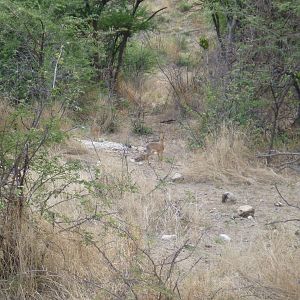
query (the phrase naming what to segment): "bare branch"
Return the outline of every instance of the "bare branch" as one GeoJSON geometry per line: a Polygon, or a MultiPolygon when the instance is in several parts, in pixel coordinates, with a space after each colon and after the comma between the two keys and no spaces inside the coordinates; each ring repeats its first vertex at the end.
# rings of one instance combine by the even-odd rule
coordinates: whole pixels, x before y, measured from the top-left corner
{"type": "Polygon", "coordinates": [[[272,157],[277,156],[289,156],[287,155],[296,156],[300,156],[300,153],[298,152],[285,152],[273,151],[270,153],[262,153],[255,156],[258,158],[272,157]]]}
{"type": "Polygon", "coordinates": [[[61,57],[63,51],[63,47],[65,46],[61,45],[59,54],[56,61],[54,71],[54,73],[52,86],[53,90],[55,87],[57,74],[58,64],[61,57]]]}
{"type": "Polygon", "coordinates": [[[294,218],[296,219],[292,219],[277,221],[275,221],[264,224],[266,225],[271,225],[281,223],[296,222],[300,222],[300,219],[294,218]]]}
{"type": "Polygon", "coordinates": [[[169,7],[165,7],[161,8],[153,13],[153,14],[149,17],[148,18],[144,23],[148,22],[149,21],[158,13],[168,8],[169,7]]]}
{"type": "Polygon", "coordinates": [[[278,188],[276,184],[274,185],[280,197],[288,206],[293,207],[299,209],[300,209],[300,206],[298,206],[291,204],[283,197],[278,188]]]}

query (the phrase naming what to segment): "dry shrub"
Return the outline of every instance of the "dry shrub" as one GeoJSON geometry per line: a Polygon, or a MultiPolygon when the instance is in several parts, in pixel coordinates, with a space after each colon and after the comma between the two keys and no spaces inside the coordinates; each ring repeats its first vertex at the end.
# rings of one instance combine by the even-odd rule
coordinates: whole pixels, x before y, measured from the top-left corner
{"type": "Polygon", "coordinates": [[[223,124],[219,130],[208,135],[205,140],[205,151],[200,150],[195,153],[191,166],[188,167],[186,171],[194,180],[220,180],[226,182],[242,182],[251,184],[256,181],[267,182],[265,181],[283,180],[282,176],[275,174],[273,170],[262,165],[259,161],[255,159],[255,153],[248,148],[247,133],[241,131],[233,126],[223,124]]]}
{"type": "Polygon", "coordinates": [[[90,135],[93,137],[99,137],[100,133],[110,132],[114,132],[118,127],[118,120],[117,111],[114,105],[114,99],[102,94],[100,88],[92,87],[84,93],[77,101],[78,106],[76,111],[73,112],[74,117],[82,123],[84,123],[88,125],[90,129],[90,135]]]}
{"type": "Polygon", "coordinates": [[[163,54],[170,62],[175,62],[179,60],[181,48],[180,47],[180,43],[178,40],[179,37],[169,36],[171,35],[165,36],[157,35],[153,35],[149,40],[150,47],[155,50],[159,53],[163,54]]]}
{"type": "Polygon", "coordinates": [[[110,133],[116,131],[118,127],[118,120],[117,111],[114,106],[111,100],[103,96],[98,98],[96,102],[93,105],[93,111],[89,113],[88,121],[90,128],[90,133],[92,137],[98,136],[102,133],[106,133],[106,132],[110,133]]]}
{"type": "Polygon", "coordinates": [[[203,111],[204,105],[200,98],[200,93],[199,84],[195,80],[197,77],[197,70],[189,71],[188,69],[179,67],[175,65],[171,65],[167,67],[161,69],[166,78],[169,84],[169,88],[172,94],[173,102],[174,100],[176,110],[180,112],[184,117],[188,112],[195,111],[203,111]]]}
{"type": "MultiPolygon", "coordinates": [[[[21,263],[20,272],[10,276],[7,280],[2,280],[0,284],[0,299],[51,299],[55,300],[66,299],[91,299],[106,287],[112,290],[119,288],[113,285],[115,275],[101,254],[93,244],[84,239],[84,230],[76,230],[76,232],[67,231],[63,233],[58,233],[59,228],[55,229],[38,217],[32,221],[36,224],[24,225],[22,234],[17,245],[21,263]]],[[[100,245],[105,250],[108,257],[115,256],[117,251],[113,248],[120,249],[121,247],[120,241],[117,247],[114,242],[115,237],[111,235],[107,240],[114,244],[109,247],[104,247],[100,245]]]]}
{"type": "Polygon", "coordinates": [[[150,110],[165,104],[168,99],[168,84],[165,79],[164,75],[160,72],[146,76],[144,76],[143,81],[137,84],[137,82],[132,82],[128,80],[120,80],[118,84],[118,94],[123,98],[127,100],[134,105],[134,108],[141,107],[145,110],[150,110]]]}
{"type": "Polygon", "coordinates": [[[73,126],[73,122],[71,118],[71,111],[66,107],[64,103],[56,102],[54,102],[49,105],[44,107],[42,111],[41,120],[41,125],[46,122],[46,124],[49,120],[58,119],[59,119],[59,129],[65,132],[69,131],[72,127],[73,126]]]}
{"type": "MultiPolygon", "coordinates": [[[[55,246],[55,252],[60,250],[57,245],[52,244],[52,240],[47,233],[42,229],[43,225],[42,221],[37,222],[32,219],[29,221],[28,219],[22,221],[22,227],[15,241],[14,257],[10,258],[18,264],[18,273],[11,273],[5,280],[1,280],[0,287],[0,299],[60,299],[66,296],[67,291],[61,284],[61,279],[59,275],[53,267],[53,261],[47,263],[49,249],[55,246]],[[52,298],[46,296],[51,294],[52,298]]],[[[1,272],[3,273],[7,266],[8,261],[1,261],[1,272]]],[[[2,248],[4,249],[7,242],[4,238],[2,248]]]]}
{"type": "Polygon", "coordinates": [[[70,138],[63,142],[65,143],[59,145],[58,147],[54,148],[56,154],[59,153],[64,154],[62,155],[67,156],[78,157],[78,159],[83,155],[88,154],[88,151],[86,147],[80,142],[74,139],[70,138]]]}

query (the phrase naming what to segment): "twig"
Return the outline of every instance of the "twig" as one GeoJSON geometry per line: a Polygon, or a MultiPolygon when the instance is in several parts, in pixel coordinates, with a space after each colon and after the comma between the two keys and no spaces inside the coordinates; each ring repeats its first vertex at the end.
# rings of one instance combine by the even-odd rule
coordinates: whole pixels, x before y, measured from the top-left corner
{"type": "Polygon", "coordinates": [[[300,209],[300,206],[295,205],[291,204],[283,197],[278,188],[276,184],[276,182],[274,185],[276,189],[276,190],[280,197],[288,206],[293,207],[299,209],[300,209]]]}

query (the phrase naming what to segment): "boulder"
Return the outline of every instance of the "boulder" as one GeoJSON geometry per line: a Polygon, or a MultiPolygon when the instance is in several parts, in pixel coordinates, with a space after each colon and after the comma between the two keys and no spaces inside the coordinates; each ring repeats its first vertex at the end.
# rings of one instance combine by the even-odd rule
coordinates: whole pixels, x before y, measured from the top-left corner
{"type": "Polygon", "coordinates": [[[246,219],[249,215],[250,216],[254,217],[255,210],[252,206],[248,205],[244,205],[240,206],[237,210],[238,214],[240,217],[245,217],[246,219]]]}
{"type": "Polygon", "coordinates": [[[227,242],[231,241],[231,239],[228,235],[224,234],[220,234],[219,236],[221,240],[225,241],[229,241],[227,242]]]}
{"type": "Polygon", "coordinates": [[[178,237],[174,234],[170,235],[163,235],[162,234],[161,239],[166,241],[171,240],[177,239],[175,238],[178,237]]]}
{"type": "Polygon", "coordinates": [[[222,196],[222,203],[236,203],[237,201],[236,197],[230,192],[225,192],[222,196]]]}
{"type": "Polygon", "coordinates": [[[183,175],[179,173],[175,173],[171,178],[172,182],[182,182],[184,179],[183,175]]]}

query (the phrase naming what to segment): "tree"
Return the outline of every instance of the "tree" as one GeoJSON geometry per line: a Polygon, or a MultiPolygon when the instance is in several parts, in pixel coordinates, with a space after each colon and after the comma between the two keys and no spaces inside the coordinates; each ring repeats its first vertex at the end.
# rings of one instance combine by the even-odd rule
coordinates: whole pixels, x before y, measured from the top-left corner
{"type": "Polygon", "coordinates": [[[269,149],[273,148],[275,138],[286,126],[299,118],[299,82],[298,75],[300,68],[299,62],[300,54],[299,40],[296,35],[299,30],[299,3],[292,1],[262,1],[258,0],[250,2],[245,0],[232,0],[228,1],[218,0],[209,0],[205,2],[211,14],[213,23],[219,43],[221,56],[227,68],[225,74],[221,74],[220,84],[223,97],[219,104],[217,109],[224,118],[229,118],[241,124],[249,124],[249,122],[257,128],[261,128],[265,131],[270,131],[269,140],[269,149]]]}

